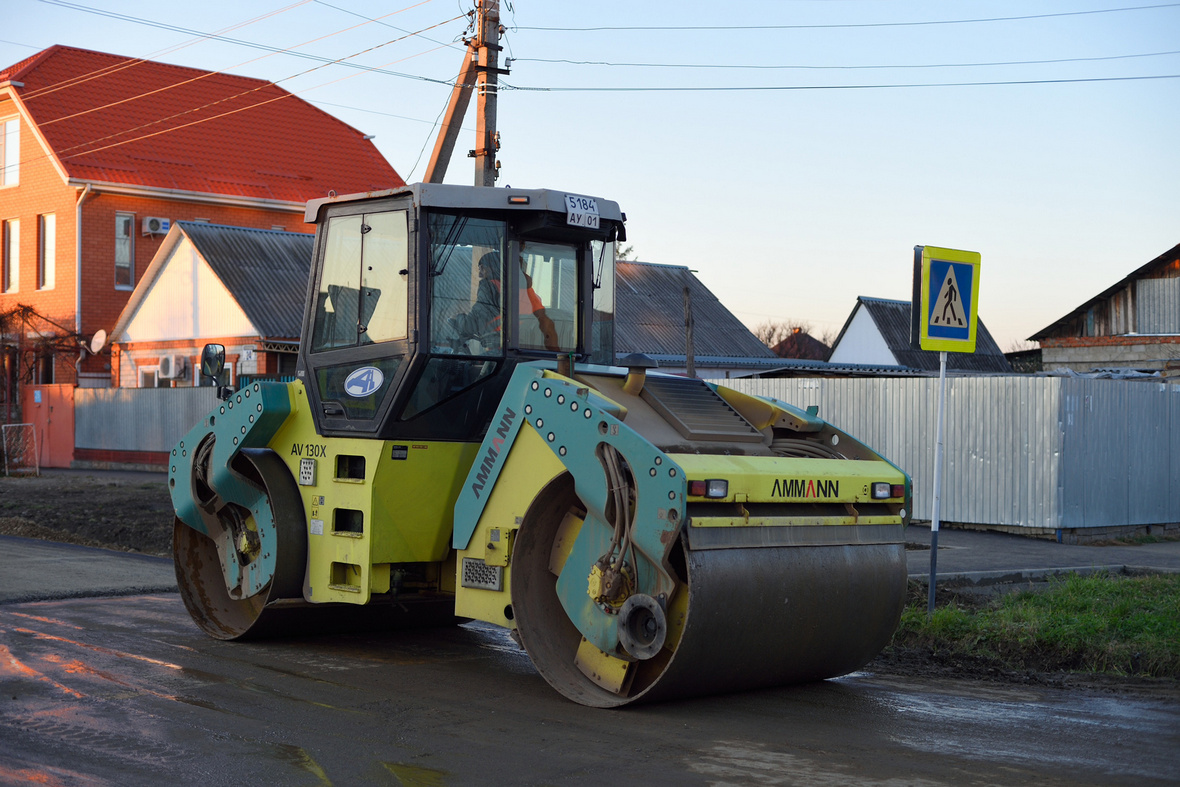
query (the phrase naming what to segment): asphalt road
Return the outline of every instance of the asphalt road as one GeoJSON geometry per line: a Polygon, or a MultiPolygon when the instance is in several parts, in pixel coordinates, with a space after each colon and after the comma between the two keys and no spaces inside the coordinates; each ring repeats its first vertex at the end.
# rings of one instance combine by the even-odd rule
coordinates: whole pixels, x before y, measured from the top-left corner
{"type": "Polygon", "coordinates": [[[1166,698],[981,682],[890,678],[863,673],[819,684],[614,711],[592,710],[567,702],[548,687],[509,638],[495,628],[475,625],[425,631],[230,644],[206,638],[191,622],[176,594],[36,601],[0,607],[0,784],[227,785],[705,784],[803,785],[1174,784],[1180,771],[1180,703],[1166,698]]]}
{"type": "MultiPolygon", "coordinates": [[[[221,784],[336,785],[594,784],[937,785],[982,784],[1178,784],[1180,771],[1180,706],[1175,689],[1160,696],[961,680],[918,680],[862,673],[819,684],[615,711],[593,710],[569,703],[549,688],[502,630],[475,624],[430,631],[324,637],[257,643],[226,643],[208,639],[193,625],[175,592],[170,560],[0,536],[0,784],[98,785],[221,784]]],[[[1070,547],[999,534],[942,531],[939,554],[940,576],[964,582],[1046,574],[1064,568],[1133,567],[1180,568],[1180,542],[1121,548],[1070,547]]],[[[912,575],[929,565],[929,551],[909,552],[912,575]]],[[[912,529],[911,540],[921,542],[930,533],[912,529]]]]}

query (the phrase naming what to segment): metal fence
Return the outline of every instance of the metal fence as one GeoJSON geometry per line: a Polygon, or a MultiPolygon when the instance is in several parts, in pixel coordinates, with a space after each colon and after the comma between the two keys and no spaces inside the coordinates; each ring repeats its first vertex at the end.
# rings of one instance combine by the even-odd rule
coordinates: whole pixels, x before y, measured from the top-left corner
{"type": "Polygon", "coordinates": [[[215,387],[195,387],[191,388],[115,388],[90,389],[80,388],[75,390],[75,444],[76,448],[132,451],[169,452],[185,433],[204,418],[217,402],[215,387]]]}
{"type": "MultiPolygon", "coordinates": [[[[1154,524],[1180,522],[1180,421],[1180,385],[1149,382],[1047,377],[1006,376],[948,378],[942,519],[949,522],[1046,529],[1154,524]]],[[[818,405],[819,415],[877,450],[911,475],[914,485],[914,517],[930,519],[938,387],[937,378],[787,378],[714,381],[748,393],[773,397],[801,407],[818,405]]]]}

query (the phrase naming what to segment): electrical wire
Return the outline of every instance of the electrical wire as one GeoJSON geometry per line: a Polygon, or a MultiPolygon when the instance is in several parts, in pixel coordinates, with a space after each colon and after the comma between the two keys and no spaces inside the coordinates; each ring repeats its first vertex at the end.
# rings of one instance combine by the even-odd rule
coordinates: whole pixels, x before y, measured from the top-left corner
{"type": "Polygon", "coordinates": [[[145,57],[135,58],[98,69],[89,73],[75,76],[22,95],[22,99],[29,100],[70,87],[135,66],[164,54],[178,51],[226,32],[242,28],[271,17],[275,16],[311,2],[311,0],[299,0],[290,5],[224,28],[214,34],[201,34],[194,38],[177,45],[157,50],[145,57]]]}
{"type": "Polygon", "coordinates": [[[501,81],[500,86],[505,89],[538,92],[706,92],[860,90],[918,88],[996,86],[1109,82],[1180,78],[1180,74],[1134,76],[997,81],[843,85],[714,86],[591,87],[543,87],[514,85],[501,81]]]}
{"type": "MultiPolygon", "coordinates": [[[[269,53],[220,70],[205,72],[195,77],[109,103],[89,108],[73,114],[67,115],[42,122],[41,126],[46,126],[147,97],[221,74],[226,74],[230,70],[273,56],[279,53],[269,53]]],[[[354,30],[378,20],[370,20],[296,44],[283,50],[288,51],[354,30]]],[[[404,12],[433,1],[434,0],[423,0],[417,3],[387,14],[383,18],[404,12]]],[[[136,65],[143,63],[144,59],[136,59],[130,63],[136,65]]],[[[404,31],[408,33],[407,38],[415,34],[404,31]]]]}
{"type": "Polygon", "coordinates": [[[775,25],[771,24],[749,25],[697,25],[675,26],[666,25],[634,26],[550,27],[518,26],[518,30],[549,32],[566,32],[679,31],[790,30],[840,29],[927,26],[1005,22],[1113,13],[1178,7],[1180,2],[1139,6],[1050,13],[1016,16],[945,20],[925,20],[901,22],[807,24],[775,25]]]}
{"type": "Polygon", "coordinates": [[[649,68],[781,70],[845,70],[958,68],[1027,65],[1059,64],[1064,63],[1107,61],[1125,59],[1165,56],[1180,54],[1180,49],[1171,51],[1118,55],[1036,60],[930,64],[823,65],[783,64],[779,65],[745,64],[663,63],[640,63],[593,61],[582,61],[566,59],[514,58],[512,62],[534,62],[597,66],[649,68]]]}
{"type": "MultiPolygon", "coordinates": [[[[100,147],[66,155],[59,155],[60,160],[64,160],[86,155],[206,122],[259,107],[280,100],[294,96],[298,92],[316,89],[359,75],[354,74],[300,91],[290,92],[284,90],[283,95],[215,115],[100,147]]],[[[274,82],[265,83],[255,88],[197,107],[129,129],[123,130],[85,143],[81,143],[58,151],[59,154],[117,137],[203,110],[264,89],[277,86],[277,81],[284,81],[302,76],[330,65],[322,65],[274,82]]],[[[409,35],[365,50],[356,54],[363,54],[389,44],[413,36],[409,35]]],[[[424,29],[431,29],[456,20],[453,18],[424,29]]],[[[416,57],[426,52],[411,56],[416,57]]]]}
{"type": "Polygon", "coordinates": [[[437,84],[452,85],[448,80],[390,71],[379,67],[371,67],[322,56],[315,55],[218,35],[204,33],[175,25],[130,16],[84,6],[64,0],[38,0],[40,2],[153,27],[191,35],[206,36],[211,39],[248,47],[292,56],[328,64],[336,64],[364,71],[437,84]]]}
{"type": "MultiPolygon", "coordinates": [[[[374,18],[371,18],[345,8],[333,5],[322,0],[307,0],[334,10],[374,22],[398,31],[404,33],[409,31],[381,21],[392,14],[388,14],[374,18]]],[[[454,41],[448,43],[431,39],[422,35],[423,39],[433,43],[440,44],[463,52],[461,47],[457,46],[454,41]]]]}

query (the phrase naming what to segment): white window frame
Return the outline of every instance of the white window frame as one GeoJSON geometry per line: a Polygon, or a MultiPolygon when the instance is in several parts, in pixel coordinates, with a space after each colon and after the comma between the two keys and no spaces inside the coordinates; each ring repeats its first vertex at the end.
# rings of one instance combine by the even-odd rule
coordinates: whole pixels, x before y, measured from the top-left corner
{"type": "MultiPolygon", "coordinates": [[[[193,365],[193,387],[211,387],[223,384],[218,382],[211,382],[209,378],[201,374],[199,357],[197,363],[193,365]]],[[[231,362],[227,361],[224,366],[224,374],[227,381],[224,385],[233,386],[235,382],[234,372],[235,362],[231,362]]]]}
{"type": "Polygon", "coordinates": [[[116,218],[114,280],[115,290],[133,290],[135,285],[135,226],[136,214],[131,212],[116,212],[116,218]],[[126,240],[127,258],[127,265],[120,265],[120,240],[126,240]],[[127,268],[129,283],[119,283],[119,269],[123,267],[127,268]],[[123,221],[128,221],[126,239],[120,236],[120,226],[123,221]]]}
{"type": "Polygon", "coordinates": [[[7,293],[14,293],[19,292],[20,256],[20,219],[5,219],[0,227],[0,245],[0,254],[3,258],[0,265],[0,292],[7,293]]]}
{"type": "Polygon", "coordinates": [[[137,365],[137,379],[139,388],[154,388],[159,387],[159,366],[137,365]],[[145,378],[147,374],[152,374],[152,385],[145,385],[145,378]]]}
{"type": "Polygon", "coordinates": [[[56,256],[56,213],[48,213],[38,216],[38,275],[37,290],[52,290],[55,286],[56,256]]]}
{"type": "Polygon", "coordinates": [[[15,186],[19,184],[20,146],[20,125],[18,116],[8,116],[0,118],[0,188],[15,186]]]}

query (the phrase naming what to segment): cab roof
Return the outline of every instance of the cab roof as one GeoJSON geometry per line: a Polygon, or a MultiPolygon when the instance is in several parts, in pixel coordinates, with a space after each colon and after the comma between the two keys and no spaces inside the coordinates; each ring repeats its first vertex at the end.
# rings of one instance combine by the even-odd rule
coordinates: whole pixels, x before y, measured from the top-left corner
{"type": "Polygon", "coordinates": [[[543,211],[566,214],[566,195],[595,199],[601,221],[625,222],[625,217],[616,202],[574,192],[549,189],[524,189],[465,186],[450,184],[437,184],[417,183],[397,188],[328,197],[310,200],[306,205],[305,222],[318,224],[323,208],[329,205],[384,198],[409,196],[417,207],[441,207],[459,209],[516,210],[527,212],[543,211]]]}

